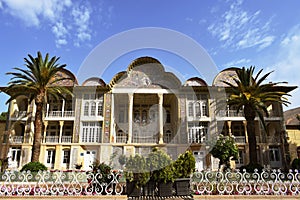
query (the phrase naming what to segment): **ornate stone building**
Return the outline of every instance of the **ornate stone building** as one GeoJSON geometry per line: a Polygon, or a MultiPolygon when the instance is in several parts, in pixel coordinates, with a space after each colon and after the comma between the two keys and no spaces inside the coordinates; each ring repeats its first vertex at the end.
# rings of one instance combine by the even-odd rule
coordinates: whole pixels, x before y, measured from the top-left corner
{"type": "MultiPolygon", "coordinates": [[[[229,80],[236,75],[233,68],[225,69],[218,74],[210,85],[200,78],[194,76],[183,83],[171,72],[166,72],[163,65],[156,59],[149,57],[142,57],[133,61],[126,70],[115,75],[109,83],[105,83],[102,79],[94,77],[89,78],[80,85],[72,73],[66,70],[62,71],[60,76],[68,76],[74,81],[59,83],[73,88],[74,97],[67,97],[58,100],[49,98],[45,111],[43,139],[41,149],[40,161],[46,164],[50,169],[73,169],[76,164],[81,164],[86,171],[94,161],[110,163],[116,168],[120,167],[118,161],[118,156],[124,154],[129,156],[137,153],[146,155],[150,152],[152,147],[164,148],[174,159],[181,153],[188,149],[192,150],[196,160],[197,170],[218,168],[218,161],[209,154],[208,142],[215,140],[218,134],[233,135],[239,147],[240,158],[235,162],[237,168],[248,163],[248,145],[245,118],[233,108],[225,107],[216,113],[215,98],[226,97],[226,89],[223,84],[222,80],[229,80]]],[[[29,104],[27,97],[23,96],[11,102],[9,108],[8,128],[2,136],[2,146],[1,153],[9,155],[9,165],[10,169],[19,168],[30,161],[33,135],[33,119],[35,108],[33,103],[29,104]]],[[[273,167],[283,167],[288,151],[286,144],[285,129],[281,104],[269,104],[268,109],[270,115],[266,120],[268,127],[267,133],[262,129],[259,121],[257,119],[255,133],[257,140],[258,159],[261,164],[273,167]]],[[[296,87],[281,87],[288,92],[296,87]]]]}

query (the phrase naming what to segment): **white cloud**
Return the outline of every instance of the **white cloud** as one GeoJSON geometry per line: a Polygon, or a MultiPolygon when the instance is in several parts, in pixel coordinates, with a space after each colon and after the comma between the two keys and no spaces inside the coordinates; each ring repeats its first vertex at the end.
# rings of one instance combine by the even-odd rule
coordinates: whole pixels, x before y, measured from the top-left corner
{"type": "Polygon", "coordinates": [[[16,17],[25,22],[25,25],[30,26],[36,26],[36,27],[40,25],[40,21],[43,19],[53,22],[54,21],[61,16],[62,13],[65,8],[71,6],[71,1],[69,0],[29,0],[31,1],[25,0],[1,0],[2,8],[4,11],[15,17],[16,17]]]}
{"type": "Polygon", "coordinates": [[[73,17],[74,23],[76,27],[77,30],[76,31],[77,38],[75,40],[75,44],[76,46],[80,45],[80,43],[87,41],[89,41],[91,38],[91,32],[89,28],[90,24],[89,21],[92,10],[90,9],[86,6],[79,6],[81,7],[73,8],[73,9],[71,13],[73,17]]]}
{"type": "Polygon", "coordinates": [[[232,61],[225,64],[224,63],[224,68],[235,67],[242,67],[248,65],[251,61],[252,60],[248,59],[242,58],[244,59],[236,60],[232,61]]]}
{"type": "MultiPolygon", "coordinates": [[[[272,55],[275,59],[270,66],[273,66],[274,73],[271,74],[271,79],[275,81],[288,81],[289,85],[297,86],[299,87],[300,85],[299,73],[300,67],[300,24],[292,28],[288,33],[282,40],[278,50],[279,54],[277,55],[272,55]]],[[[292,102],[291,108],[300,106],[300,87],[292,92],[292,97],[288,99],[292,102]]]]}
{"type": "MultiPolygon", "coordinates": [[[[51,30],[55,38],[55,43],[57,47],[68,44],[70,40],[73,41],[75,46],[79,46],[88,41],[90,41],[92,37],[91,32],[91,15],[92,11],[91,7],[88,2],[80,3],[82,4],[76,3],[73,4],[71,0],[4,0],[0,0],[0,9],[6,13],[12,16],[17,18],[21,21],[24,22],[25,26],[34,27],[38,28],[44,26],[48,26],[51,30]]],[[[108,10],[109,15],[113,14],[112,13],[112,7],[109,7],[108,10]]]]}
{"type": "Polygon", "coordinates": [[[53,24],[52,31],[56,38],[55,42],[57,47],[62,47],[60,46],[65,45],[67,44],[67,40],[66,39],[68,34],[68,30],[67,29],[64,25],[63,22],[56,22],[54,26],[53,24]]]}
{"type": "Polygon", "coordinates": [[[259,21],[258,16],[260,15],[260,11],[256,11],[255,13],[250,13],[246,11],[241,7],[242,1],[238,1],[231,4],[230,8],[222,16],[222,18],[213,23],[208,27],[208,31],[221,42],[223,43],[223,47],[227,48],[229,47],[237,49],[243,49],[253,47],[258,47],[258,50],[265,48],[272,44],[275,38],[275,37],[269,34],[271,19],[269,19],[265,22],[259,21]]]}

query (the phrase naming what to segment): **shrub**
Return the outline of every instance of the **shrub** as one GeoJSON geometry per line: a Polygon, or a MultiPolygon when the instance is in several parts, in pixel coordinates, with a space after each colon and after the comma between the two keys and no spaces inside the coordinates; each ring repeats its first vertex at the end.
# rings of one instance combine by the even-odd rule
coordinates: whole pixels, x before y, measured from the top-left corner
{"type": "Polygon", "coordinates": [[[94,163],[89,167],[91,167],[94,174],[95,176],[98,173],[102,174],[100,175],[102,176],[98,177],[97,178],[100,184],[101,183],[110,183],[112,177],[110,177],[111,173],[111,169],[113,169],[108,165],[104,163],[100,163],[96,162],[94,163]]]}
{"type": "Polygon", "coordinates": [[[180,154],[178,158],[174,163],[176,178],[189,178],[191,175],[195,170],[195,162],[196,164],[195,158],[191,152],[190,151],[186,151],[184,154],[180,154]]]}
{"type": "Polygon", "coordinates": [[[146,158],[138,154],[134,155],[136,156],[130,156],[130,157],[126,159],[125,170],[125,176],[128,182],[134,182],[136,188],[138,188],[144,186],[149,180],[150,176],[149,169],[149,165],[146,160],[146,158]]]}
{"type": "Polygon", "coordinates": [[[30,162],[26,164],[22,167],[21,172],[24,171],[38,172],[39,171],[46,171],[47,169],[47,168],[43,163],[37,162],[30,162]]]}
{"type": "Polygon", "coordinates": [[[171,158],[167,153],[162,150],[156,148],[155,147],[149,155],[148,161],[151,173],[151,179],[155,182],[163,182],[165,183],[170,182],[174,182],[175,176],[175,169],[172,163],[172,159],[171,158]]]}

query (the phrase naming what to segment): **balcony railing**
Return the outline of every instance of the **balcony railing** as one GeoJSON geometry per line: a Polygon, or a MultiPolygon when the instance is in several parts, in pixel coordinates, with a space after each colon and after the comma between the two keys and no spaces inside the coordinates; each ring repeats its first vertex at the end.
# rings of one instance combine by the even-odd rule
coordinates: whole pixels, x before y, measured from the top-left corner
{"type": "Polygon", "coordinates": [[[246,143],[246,139],[245,136],[234,136],[234,139],[236,143],[242,143],[240,144],[246,143]]]}
{"type": "Polygon", "coordinates": [[[60,117],[58,118],[62,117],[66,118],[70,117],[74,117],[75,115],[74,116],[74,111],[50,111],[47,113],[47,117],[51,118],[55,118],[60,117]]]}
{"type": "Polygon", "coordinates": [[[72,143],[72,136],[62,136],[61,138],[61,142],[64,143],[72,143]]]}
{"type": "MultiPolygon", "coordinates": [[[[60,143],[59,136],[46,136],[45,139],[45,143],[60,143]]],[[[61,139],[61,143],[72,143],[72,136],[62,136],[61,139]]]]}
{"type": "Polygon", "coordinates": [[[59,141],[59,136],[46,136],[45,141],[45,143],[58,143],[59,141]]]}
{"type": "Polygon", "coordinates": [[[235,110],[220,110],[217,114],[217,116],[222,117],[242,117],[244,116],[241,110],[237,113],[237,111],[235,110]]]}
{"type": "Polygon", "coordinates": [[[196,143],[200,144],[205,142],[206,141],[206,137],[205,136],[201,136],[200,138],[200,136],[198,137],[194,135],[191,136],[190,134],[188,138],[188,143],[196,143]]]}
{"type": "Polygon", "coordinates": [[[157,143],[158,140],[156,136],[155,137],[151,136],[135,136],[132,138],[132,142],[135,143],[157,143]]]}
{"type": "Polygon", "coordinates": [[[127,143],[127,136],[117,136],[116,139],[116,143],[127,143]]]}
{"type": "Polygon", "coordinates": [[[168,143],[172,144],[177,143],[177,141],[174,136],[170,136],[164,135],[163,139],[164,143],[168,143]]]}
{"type": "Polygon", "coordinates": [[[27,116],[27,111],[14,111],[12,115],[11,114],[11,118],[23,118],[27,116]]]}
{"type": "Polygon", "coordinates": [[[11,140],[11,143],[15,144],[19,144],[23,143],[23,141],[24,137],[22,136],[12,136],[10,140],[11,140]]]}

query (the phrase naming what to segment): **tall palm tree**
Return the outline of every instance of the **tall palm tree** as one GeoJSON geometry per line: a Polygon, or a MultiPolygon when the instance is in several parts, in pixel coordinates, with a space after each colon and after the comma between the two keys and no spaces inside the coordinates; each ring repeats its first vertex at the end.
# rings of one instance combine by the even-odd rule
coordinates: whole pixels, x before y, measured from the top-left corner
{"type": "Polygon", "coordinates": [[[70,78],[61,77],[57,76],[57,72],[61,71],[66,66],[65,64],[61,65],[57,63],[60,57],[53,57],[49,60],[49,53],[46,54],[45,59],[39,51],[36,58],[28,54],[29,59],[25,58],[24,57],[26,69],[16,68],[12,68],[18,72],[9,72],[5,74],[13,76],[8,84],[8,87],[4,91],[11,96],[10,97],[7,102],[17,98],[19,96],[24,95],[28,97],[30,102],[34,101],[36,108],[34,124],[34,136],[32,150],[32,154],[31,161],[34,162],[39,161],[41,141],[42,137],[43,127],[43,118],[44,108],[47,101],[47,96],[52,96],[56,98],[62,97],[66,94],[72,95],[72,92],[67,88],[55,83],[62,81],[70,78]]]}
{"type": "Polygon", "coordinates": [[[267,104],[276,102],[280,103],[284,105],[288,105],[289,103],[286,96],[291,96],[286,92],[279,89],[278,84],[285,82],[268,83],[264,83],[268,77],[273,71],[269,72],[264,75],[260,76],[263,70],[261,69],[254,78],[254,73],[255,67],[251,67],[247,69],[244,67],[240,69],[236,69],[237,78],[235,78],[233,83],[226,81],[222,81],[230,87],[230,96],[226,103],[230,106],[232,105],[237,107],[237,112],[243,110],[244,114],[247,124],[246,128],[247,128],[249,147],[250,164],[257,164],[256,142],[255,131],[255,117],[258,116],[264,127],[266,130],[266,127],[264,119],[264,115],[268,116],[267,104]]]}

